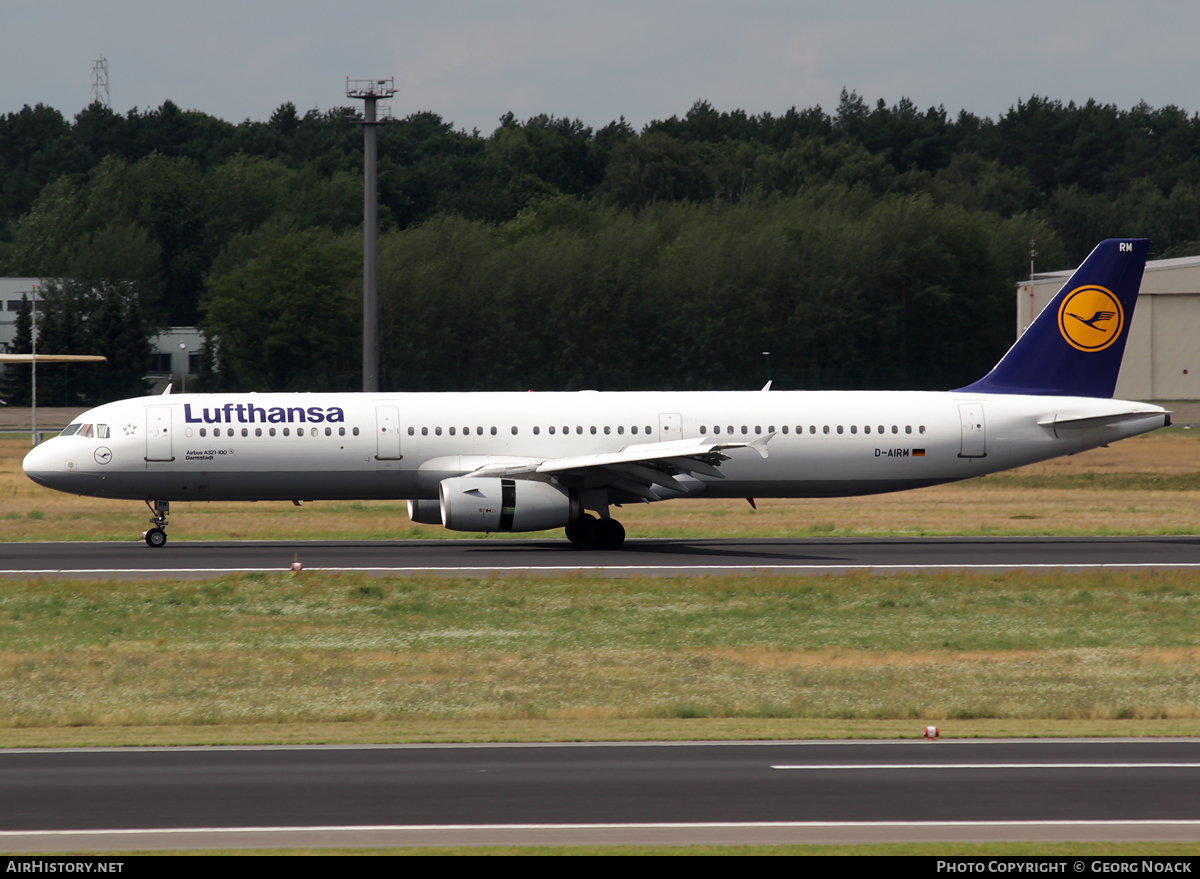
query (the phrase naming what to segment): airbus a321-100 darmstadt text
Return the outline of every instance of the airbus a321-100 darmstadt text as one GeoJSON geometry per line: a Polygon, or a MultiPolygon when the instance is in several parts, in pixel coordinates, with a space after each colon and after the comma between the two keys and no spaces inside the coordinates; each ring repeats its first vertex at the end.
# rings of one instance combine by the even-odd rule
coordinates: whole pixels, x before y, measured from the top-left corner
{"type": "Polygon", "coordinates": [[[146,501],[155,526],[144,535],[149,546],[163,546],[172,501],[406,499],[412,520],[467,532],[520,532],[564,527],[571,542],[609,549],[620,547],[626,532],[609,511],[624,504],[682,498],[794,498],[866,495],[952,482],[1081,451],[1167,426],[1170,414],[1161,407],[1112,399],[1150,242],[1112,239],[1098,245],[1045,310],[988,374],[971,385],[948,392],[664,392],[163,395],[114,402],[90,410],[26,456],[23,469],[37,484],[82,495],[146,501]]]}

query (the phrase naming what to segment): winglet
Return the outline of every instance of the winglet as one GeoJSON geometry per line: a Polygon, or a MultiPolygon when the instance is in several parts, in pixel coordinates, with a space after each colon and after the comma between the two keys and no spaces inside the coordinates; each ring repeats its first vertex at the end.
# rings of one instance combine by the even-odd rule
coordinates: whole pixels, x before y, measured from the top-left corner
{"type": "Polygon", "coordinates": [[[172,391],[173,383],[168,383],[164,390],[162,395],[170,395],[171,391],[172,391]]]}
{"type": "Polygon", "coordinates": [[[1100,243],[987,376],[956,391],[987,394],[1019,394],[1108,398],[1113,396],[1150,245],[1149,239],[1108,239],[1100,243]]]}
{"type": "Polygon", "coordinates": [[[770,433],[752,441],[747,446],[757,452],[761,457],[765,459],[769,457],[767,445],[770,440],[775,436],[775,433],[770,433]]]}

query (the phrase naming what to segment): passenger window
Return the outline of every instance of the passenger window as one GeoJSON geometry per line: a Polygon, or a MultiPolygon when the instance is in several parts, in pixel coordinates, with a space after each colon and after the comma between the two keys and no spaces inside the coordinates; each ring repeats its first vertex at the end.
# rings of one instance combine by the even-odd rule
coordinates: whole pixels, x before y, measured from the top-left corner
{"type": "Polygon", "coordinates": [[[885,427],[884,425],[880,425],[878,426],[878,430],[877,432],[882,435],[885,431],[885,427]]]}
{"type": "Polygon", "coordinates": [[[760,425],[756,425],[754,429],[755,434],[757,435],[761,435],[762,431],[762,429],[760,425]]]}
{"type": "Polygon", "coordinates": [[[912,433],[912,429],[911,425],[906,425],[905,428],[905,432],[906,434],[910,434],[912,433]]]}
{"type": "Polygon", "coordinates": [[[249,434],[247,428],[242,428],[241,431],[241,435],[246,438],[249,434]]]}
{"type": "Polygon", "coordinates": [[[744,435],[748,434],[748,428],[746,425],[742,425],[741,428],[741,433],[744,435]]]}
{"type": "MultiPolygon", "coordinates": [[[[410,426],[407,430],[408,435],[410,436],[414,436],[415,434],[415,428],[410,426]]],[[[341,429],[344,433],[344,428],[341,429]]]]}
{"type": "Polygon", "coordinates": [[[650,435],[652,431],[650,426],[646,426],[645,429],[645,433],[646,435],[650,435]]]}
{"type": "MultiPolygon", "coordinates": [[[[811,434],[815,434],[816,432],[816,425],[811,425],[809,429],[809,433],[811,434]]],[[[825,432],[827,433],[828,429],[826,428],[825,432]]]]}
{"type": "Polygon", "coordinates": [[[332,436],[332,428],[330,427],[326,427],[325,430],[325,434],[327,437],[332,436]]]}
{"type": "Polygon", "coordinates": [[[631,433],[635,435],[639,432],[637,426],[632,426],[631,429],[631,433]]]}
{"type": "Polygon", "coordinates": [[[540,429],[538,426],[534,426],[533,429],[533,434],[535,435],[539,435],[540,433],[540,429]]]}
{"type": "MultiPolygon", "coordinates": [[[[617,431],[618,435],[623,435],[625,430],[624,426],[618,426],[617,431]]],[[[702,427],[702,431],[703,433],[703,429],[702,427]]]]}
{"type": "Polygon", "coordinates": [[[257,437],[261,437],[262,435],[262,429],[260,428],[256,428],[255,431],[255,436],[257,437]]]}
{"type": "Polygon", "coordinates": [[[609,426],[605,426],[603,430],[605,435],[610,435],[611,433],[611,429],[609,426]]]}
{"type": "Polygon", "coordinates": [[[555,435],[556,430],[555,426],[549,426],[548,431],[550,435],[555,435]]]}
{"type": "Polygon", "coordinates": [[[870,425],[866,425],[865,427],[864,425],[864,432],[865,434],[869,434],[871,433],[871,429],[870,425]]]}
{"type": "Polygon", "coordinates": [[[786,425],[782,426],[782,433],[786,435],[788,432],[788,427],[789,426],[786,425]]]}
{"type": "Polygon", "coordinates": [[[701,425],[700,428],[700,433],[701,435],[705,435],[707,431],[707,429],[705,425],[701,425]]]}
{"type": "Polygon", "coordinates": [[[290,435],[290,433],[289,428],[283,428],[282,432],[285,437],[290,435]]]}
{"type": "Polygon", "coordinates": [[[269,435],[272,437],[276,436],[276,429],[274,428],[270,428],[269,431],[269,435]]]}
{"type": "Polygon", "coordinates": [[[924,435],[926,432],[926,428],[924,425],[920,425],[922,426],[919,426],[919,430],[920,434],[924,435]]]}
{"type": "Polygon", "coordinates": [[[358,427],[354,427],[352,430],[353,435],[355,436],[359,436],[359,432],[360,432],[358,427]]]}
{"type": "Polygon", "coordinates": [[[511,431],[513,435],[517,435],[518,433],[518,428],[514,425],[511,429],[511,431]]]}
{"type": "Polygon", "coordinates": [[[440,436],[442,433],[442,428],[440,427],[436,427],[435,430],[435,435],[440,436]]]}
{"type": "Polygon", "coordinates": [[[582,435],[583,431],[583,427],[578,425],[577,424],[576,430],[576,434],[578,435],[582,435]]]}
{"type": "Polygon", "coordinates": [[[205,437],[207,436],[206,429],[204,428],[200,428],[199,433],[201,437],[205,437]]]}
{"type": "Polygon", "coordinates": [[[427,436],[428,434],[428,428],[426,427],[422,427],[421,432],[422,436],[427,436]]]}
{"type": "MultiPolygon", "coordinates": [[[[345,427],[339,427],[338,436],[345,436],[345,427]]],[[[414,431],[411,427],[408,434],[413,435],[414,431]]]]}
{"type": "Polygon", "coordinates": [[[592,435],[596,435],[597,431],[596,425],[595,427],[594,425],[590,427],[590,434],[592,435]]]}
{"type": "Polygon", "coordinates": [[[490,434],[493,436],[497,435],[497,428],[493,425],[490,429],[490,434]]]}
{"type": "Polygon", "coordinates": [[[456,434],[456,430],[454,427],[450,427],[449,430],[449,435],[451,436],[455,436],[456,434]]]}
{"type": "Polygon", "coordinates": [[[838,424],[837,428],[837,432],[838,434],[842,434],[844,433],[843,426],[838,424]]]}

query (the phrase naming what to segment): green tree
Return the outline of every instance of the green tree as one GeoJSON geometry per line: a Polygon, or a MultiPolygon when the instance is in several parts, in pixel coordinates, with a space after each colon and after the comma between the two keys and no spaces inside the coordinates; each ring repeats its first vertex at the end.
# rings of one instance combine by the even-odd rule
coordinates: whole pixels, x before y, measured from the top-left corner
{"type": "Polygon", "coordinates": [[[203,329],[217,349],[218,381],[228,387],[266,391],[342,389],[352,387],[360,352],[352,281],[358,277],[360,258],[353,249],[316,229],[292,234],[264,245],[250,262],[208,282],[203,329]]]}

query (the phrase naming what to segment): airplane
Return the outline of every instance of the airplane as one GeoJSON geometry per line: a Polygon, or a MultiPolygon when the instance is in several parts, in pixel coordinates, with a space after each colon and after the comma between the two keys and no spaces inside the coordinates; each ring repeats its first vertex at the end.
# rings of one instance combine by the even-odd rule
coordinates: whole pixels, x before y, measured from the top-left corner
{"type": "Polygon", "coordinates": [[[524,532],[563,528],[571,543],[609,550],[622,546],[626,531],[610,511],[625,504],[687,498],[804,498],[869,495],[958,481],[1078,452],[1170,425],[1170,413],[1159,406],[1112,399],[1149,248],[1147,239],[1107,239],[1097,246],[1051,302],[987,375],[970,385],[946,392],[891,391],[749,391],[717,392],[335,393],[166,394],[103,404],[76,418],[60,435],[37,446],[23,459],[24,472],[39,485],[80,495],[144,501],[154,515],[144,541],[162,548],[172,501],[224,501],[406,499],[411,520],[464,532],[524,532]]]}

